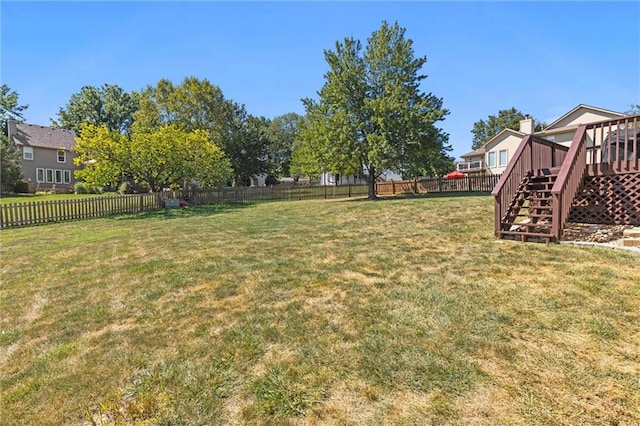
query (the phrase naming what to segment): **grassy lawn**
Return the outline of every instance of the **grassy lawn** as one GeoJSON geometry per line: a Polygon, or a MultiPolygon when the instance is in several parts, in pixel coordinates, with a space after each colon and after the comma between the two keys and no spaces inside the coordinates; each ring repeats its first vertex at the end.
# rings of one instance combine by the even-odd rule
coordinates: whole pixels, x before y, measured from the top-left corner
{"type": "Polygon", "coordinates": [[[50,201],[69,200],[82,199],[105,196],[119,195],[115,193],[104,193],[102,194],[2,194],[0,197],[0,204],[22,203],[40,201],[50,201]]]}
{"type": "Polygon", "coordinates": [[[546,245],[495,240],[492,233],[493,209],[491,197],[440,197],[366,201],[357,200],[282,202],[239,207],[205,207],[1,231],[0,236],[1,273],[0,378],[2,424],[277,424],[442,424],[511,425],[640,424],[640,256],[625,252],[554,244],[546,245]]]}

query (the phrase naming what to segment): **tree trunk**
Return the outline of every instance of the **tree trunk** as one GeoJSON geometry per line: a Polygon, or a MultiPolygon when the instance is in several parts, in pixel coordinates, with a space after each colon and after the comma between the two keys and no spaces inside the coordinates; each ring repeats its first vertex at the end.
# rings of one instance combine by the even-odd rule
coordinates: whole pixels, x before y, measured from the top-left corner
{"type": "Polygon", "coordinates": [[[368,199],[371,200],[377,200],[378,198],[376,194],[376,184],[375,169],[372,164],[369,166],[368,185],[368,199]]]}

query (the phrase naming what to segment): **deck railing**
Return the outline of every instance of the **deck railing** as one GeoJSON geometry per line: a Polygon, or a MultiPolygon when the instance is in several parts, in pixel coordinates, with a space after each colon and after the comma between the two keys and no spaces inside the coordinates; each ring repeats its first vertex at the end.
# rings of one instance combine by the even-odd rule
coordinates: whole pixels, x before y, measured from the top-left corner
{"type": "Polygon", "coordinates": [[[608,120],[579,126],[574,137],[567,156],[567,160],[562,166],[552,190],[553,206],[553,218],[552,233],[556,239],[559,239],[570,213],[571,207],[574,199],[587,174],[594,176],[612,174],[640,172],[640,115],[634,115],[612,120],[608,120]]]}
{"type": "Polygon", "coordinates": [[[457,170],[462,172],[479,171],[483,170],[485,168],[484,161],[480,160],[475,160],[477,161],[462,162],[456,163],[456,168],[457,170]]]}
{"type": "Polygon", "coordinates": [[[506,169],[492,192],[494,198],[495,208],[495,236],[500,236],[502,218],[506,215],[508,208],[522,181],[526,175],[542,169],[548,169],[560,166],[566,157],[569,150],[568,148],[538,137],[533,135],[526,135],[522,140],[506,169]]]}
{"type": "Polygon", "coordinates": [[[615,174],[640,171],[640,115],[635,115],[613,120],[592,123],[586,126],[587,131],[584,142],[587,146],[587,155],[588,173],[592,175],[615,174]]]}

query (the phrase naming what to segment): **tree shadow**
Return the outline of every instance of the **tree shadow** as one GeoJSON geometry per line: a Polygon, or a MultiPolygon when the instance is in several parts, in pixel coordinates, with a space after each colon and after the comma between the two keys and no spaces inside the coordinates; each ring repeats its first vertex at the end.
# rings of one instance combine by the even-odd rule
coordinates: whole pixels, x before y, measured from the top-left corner
{"type": "Polygon", "coordinates": [[[152,211],[109,216],[108,219],[115,220],[130,220],[153,219],[163,219],[167,220],[194,217],[203,217],[223,214],[254,207],[255,203],[221,203],[219,204],[214,204],[190,206],[186,206],[174,208],[166,208],[152,211]]]}
{"type": "Polygon", "coordinates": [[[368,199],[366,196],[357,198],[348,198],[336,200],[336,201],[349,202],[372,202],[387,201],[403,199],[403,200],[410,199],[448,198],[457,198],[477,196],[490,196],[491,192],[488,191],[484,192],[468,192],[456,191],[454,192],[436,192],[415,194],[409,193],[405,194],[387,195],[379,195],[376,199],[372,200],[368,199]]]}

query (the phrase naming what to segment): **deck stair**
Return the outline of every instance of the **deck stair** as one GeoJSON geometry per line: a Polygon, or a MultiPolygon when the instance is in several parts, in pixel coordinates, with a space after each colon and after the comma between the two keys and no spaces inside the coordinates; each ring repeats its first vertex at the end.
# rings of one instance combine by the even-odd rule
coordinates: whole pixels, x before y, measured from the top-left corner
{"type": "Polygon", "coordinates": [[[557,170],[542,169],[525,175],[522,180],[511,203],[501,221],[500,238],[517,240],[525,242],[544,242],[548,243],[555,240],[551,232],[553,207],[551,191],[557,177],[557,170]]]}

